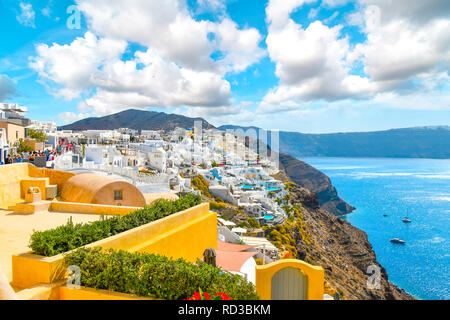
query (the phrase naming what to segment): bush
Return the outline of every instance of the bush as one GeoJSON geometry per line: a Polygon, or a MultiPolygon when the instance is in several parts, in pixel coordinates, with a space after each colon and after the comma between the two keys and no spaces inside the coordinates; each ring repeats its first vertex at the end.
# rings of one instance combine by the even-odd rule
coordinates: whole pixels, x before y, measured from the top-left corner
{"type": "Polygon", "coordinates": [[[210,204],[210,208],[213,210],[219,210],[227,208],[229,206],[225,203],[222,203],[214,201],[209,202],[210,204]]]}
{"type": "Polygon", "coordinates": [[[88,244],[149,223],[195,206],[201,203],[201,197],[193,194],[189,194],[174,201],[160,199],[154,202],[152,206],[148,206],[124,216],[117,216],[105,219],[102,215],[102,220],[89,223],[74,224],[70,218],[67,224],[50,230],[39,232],[34,232],[31,237],[29,246],[36,255],[52,256],[69,251],[88,244]]]}
{"type": "Polygon", "coordinates": [[[248,220],[249,225],[253,228],[256,229],[260,228],[260,225],[256,219],[252,217],[251,216],[248,220]]]}
{"type": "Polygon", "coordinates": [[[259,299],[253,284],[247,281],[238,275],[233,275],[198,260],[196,265],[181,259],[175,260],[159,255],[140,253],[132,253],[121,250],[117,251],[110,249],[106,252],[98,248],[81,248],[65,255],[64,262],[66,267],[73,265],[79,266],[81,273],[81,285],[91,288],[109,290],[145,297],[173,300],[190,298],[199,288],[211,295],[222,292],[226,293],[232,300],[255,300],[259,299]]]}
{"type": "Polygon", "coordinates": [[[196,190],[200,190],[203,195],[209,198],[215,198],[210,194],[209,189],[209,184],[202,175],[199,175],[191,179],[191,186],[196,190]]]}

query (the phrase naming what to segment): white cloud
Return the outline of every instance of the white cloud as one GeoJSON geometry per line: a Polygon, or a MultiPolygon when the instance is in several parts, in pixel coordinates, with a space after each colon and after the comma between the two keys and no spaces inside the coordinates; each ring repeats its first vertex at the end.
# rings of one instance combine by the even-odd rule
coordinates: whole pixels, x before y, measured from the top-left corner
{"type": "Polygon", "coordinates": [[[20,9],[20,14],[16,16],[17,19],[22,25],[35,28],[35,12],[31,4],[22,2],[19,3],[20,9]]]}
{"type": "Polygon", "coordinates": [[[59,45],[55,43],[50,46],[44,44],[38,45],[36,49],[38,56],[32,58],[30,64],[31,67],[38,72],[41,78],[52,81],[59,85],[54,91],[55,96],[64,98],[70,100],[78,96],[84,89],[93,87],[95,78],[99,76],[103,67],[109,63],[118,60],[126,48],[127,42],[120,40],[100,39],[91,32],[87,32],[84,37],[77,38],[69,45],[59,45]]]}
{"type": "Polygon", "coordinates": [[[215,12],[222,13],[226,10],[226,0],[197,0],[197,2],[198,8],[197,13],[211,12],[215,12]]]}
{"type": "MultiPolygon", "coordinates": [[[[342,24],[331,28],[316,20],[305,28],[293,21],[289,16],[292,11],[310,1],[306,0],[271,0],[266,9],[269,31],[266,41],[270,58],[276,63],[276,74],[280,80],[280,84],[268,92],[258,108],[258,112],[270,112],[294,110],[303,106],[310,101],[320,100],[333,101],[347,99],[371,99],[377,94],[386,92],[394,94],[412,94],[418,91],[434,90],[444,83],[448,83],[448,72],[450,65],[450,39],[447,34],[450,29],[450,6],[448,1],[434,0],[428,2],[399,0],[394,2],[389,0],[361,0],[361,5],[358,11],[349,15],[346,22],[352,25],[358,25],[367,36],[367,41],[354,46],[342,34],[342,24]],[[357,65],[362,63],[365,76],[354,72],[357,65]],[[441,4],[443,10],[436,10],[441,4]]],[[[347,1],[327,1],[322,5],[335,6],[343,5],[347,1]]]]}
{"type": "Polygon", "coordinates": [[[54,83],[54,95],[71,99],[94,90],[94,94],[85,100],[83,105],[85,110],[91,110],[96,114],[106,114],[132,107],[143,107],[154,106],[162,108],[185,106],[207,111],[211,108],[227,107],[232,105],[230,84],[224,78],[228,72],[241,72],[261,59],[266,52],[258,46],[262,38],[257,29],[251,28],[242,29],[228,17],[223,17],[217,22],[194,20],[184,1],[172,0],[162,1],[152,0],[99,0],[95,1],[77,0],[78,6],[87,19],[89,31],[82,37],[78,38],[68,45],[41,45],[37,47],[38,55],[31,60],[31,66],[38,71],[42,79],[54,83]],[[130,43],[139,43],[142,47],[127,61],[123,61],[122,56],[130,43]],[[212,53],[220,53],[221,58],[216,61],[211,58],[212,53]]]}
{"type": "Polygon", "coordinates": [[[8,76],[0,74],[0,101],[2,101],[11,97],[15,94],[15,86],[13,82],[8,76]]]}
{"type": "Polygon", "coordinates": [[[94,2],[86,0],[78,0],[79,8],[87,18],[90,28],[100,35],[139,43],[155,50],[162,56],[191,69],[198,70],[216,70],[221,67],[229,67],[234,70],[240,71],[262,56],[261,50],[258,46],[261,39],[259,32],[253,28],[241,30],[233,21],[226,17],[219,23],[208,21],[195,21],[186,7],[184,1],[174,0],[159,1],[155,0],[98,0],[94,2]],[[214,62],[209,56],[216,51],[221,51],[226,55],[223,64],[214,62]],[[245,56],[245,61],[235,58],[237,54],[245,56]],[[215,34],[216,40],[209,40],[209,34],[215,34]],[[230,44],[230,40],[235,42],[230,44]]]}
{"type": "Polygon", "coordinates": [[[431,15],[439,2],[441,2],[443,11],[450,7],[443,3],[448,1],[433,1],[425,2],[411,1],[408,6],[400,6],[400,2],[406,5],[405,1],[399,1],[393,6],[388,6],[387,1],[377,0],[363,0],[370,5],[364,11],[364,24],[363,29],[367,34],[367,41],[357,46],[355,52],[359,54],[364,66],[364,71],[376,82],[381,90],[394,90],[414,80],[419,80],[423,74],[435,73],[437,75],[450,68],[450,38],[447,31],[450,30],[450,10],[447,10],[447,19],[442,18],[442,12],[431,15]],[[416,18],[422,14],[428,17],[423,23],[418,24],[416,18]]]}

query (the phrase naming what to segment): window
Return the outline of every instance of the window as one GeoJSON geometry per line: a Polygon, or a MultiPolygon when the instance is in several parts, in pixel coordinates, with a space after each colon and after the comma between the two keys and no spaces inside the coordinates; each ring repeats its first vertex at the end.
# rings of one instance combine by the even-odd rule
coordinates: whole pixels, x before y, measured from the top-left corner
{"type": "Polygon", "coordinates": [[[20,138],[19,137],[19,131],[16,131],[16,139],[20,138]]]}
{"type": "Polygon", "coordinates": [[[123,194],[122,190],[114,190],[114,200],[123,200],[123,194]]]}

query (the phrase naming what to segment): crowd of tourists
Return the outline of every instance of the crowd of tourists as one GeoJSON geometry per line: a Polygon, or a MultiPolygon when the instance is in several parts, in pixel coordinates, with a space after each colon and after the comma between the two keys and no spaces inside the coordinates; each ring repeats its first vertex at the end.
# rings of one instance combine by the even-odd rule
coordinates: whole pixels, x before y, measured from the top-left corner
{"type": "MultiPolygon", "coordinates": [[[[36,157],[45,157],[47,162],[48,161],[54,161],[55,157],[58,153],[56,149],[52,150],[47,150],[40,152],[36,151],[32,152],[24,152],[13,155],[9,154],[7,156],[5,159],[4,164],[8,164],[17,163],[21,163],[25,162],[34,163],[36,157]]],[[[3,163],[0,162],[0,164],[3,164],[3,163]]]]}

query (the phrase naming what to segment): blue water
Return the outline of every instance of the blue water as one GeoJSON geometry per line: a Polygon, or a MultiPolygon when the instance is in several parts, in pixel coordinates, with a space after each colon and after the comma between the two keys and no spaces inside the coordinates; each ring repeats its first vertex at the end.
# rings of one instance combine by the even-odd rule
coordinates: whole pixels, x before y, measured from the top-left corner
{"type": "Polygon", "coordinates": [[[344,218],[353,225],[367,232],[369,240],[372,244],[378,260],[385,268],[391,281],[420,299],[450,299],[450,160],[412,159],[321,158],[301,158],[329,176],[341,197],[358,209],[344,218]],[[406,245],[396,245],[389,242],[390,238],[399,238],[406,241],[406,245]],[[413,222],[406,224],[401,221],[407,215],[413,222]],[[387,218],[382,216],[388,214],[387,218]]]}
{"type": "Polygon", "coordinates": [[[264,219],[267,220],[273,220],[274,218],[275,217],[271,215],[268,215],[264,216],[264,219]]]}

